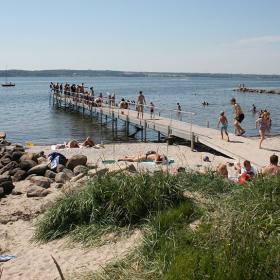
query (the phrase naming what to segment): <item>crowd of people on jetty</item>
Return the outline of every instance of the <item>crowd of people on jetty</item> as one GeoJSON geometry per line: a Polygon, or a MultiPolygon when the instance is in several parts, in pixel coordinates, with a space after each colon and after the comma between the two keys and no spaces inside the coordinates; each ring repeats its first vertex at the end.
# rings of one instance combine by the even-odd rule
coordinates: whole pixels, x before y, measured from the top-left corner
{"type": "MultiPolygon", "coordinates": [[[[144,110],[145,106],[149,110],[150,118],[155,119],[155,112],[156,108],[153,102],[149,102],[148,106],[145,97],[142,91],[140,91],[136,100],[130,100],[123,98],[118,102],[116,99],[115,93],[107,93],[104,97],[103,93],[96,94],[93,87],[85,87],[83,83],[80,85],[73,84],[71,85],[67,83],[62,84],[50,82],[50,89],[57,94],[63,94],[72,98],[73,102],[82,102],[93,107],[100,107],[107,104],[110,107],[117,107],[121,110],[121,114],[124,114],[124,110],[134,108],[137,112],[137,118],[144,118],[144,110]]],[[[251,112],[254,114],[258,114],[258,118],[256,120],[256,129],[258,129],[260,137],[259,148],[262,149],[262,144],[270,130],[272,125],[272,121],[270,116],[270,112],[266,109],[257,110],[255,104],[252,104],[251,112]]],[[[235,135],[242,136],[245,132],[241,125],[245,117],[245,115],[240,105],[234,97],[229,101],[233,108],[234,116],[233,124],[234,124],[235,135]]],[[[228,142],[230,142],[228,131],[228,127],[229,123],[224,111],[222,111],[218,118],[218,127],[220,126],[221,139],[224,139],[224,134],[228,142]]],[[[178,120],[182,122],[182,106],[177,102],[175,112],[178,120]]],[[[204,107],[209,105],[208,101],[203,101],[202,105],[204,107]]],[[[245,87],[244,83],[243,85],[240,85],[241,88],[245,87]]]]}

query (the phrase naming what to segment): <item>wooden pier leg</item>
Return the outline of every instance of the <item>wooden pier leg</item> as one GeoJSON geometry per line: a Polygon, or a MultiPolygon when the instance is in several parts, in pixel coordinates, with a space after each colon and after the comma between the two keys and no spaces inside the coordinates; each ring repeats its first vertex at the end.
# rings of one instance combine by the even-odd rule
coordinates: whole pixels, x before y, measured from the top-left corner
{"type": "Polygon", "coordinates": [[[93,118],[93,114],[92,105],[90,108],[90,114],[92,120],[93,118]]]}
{"type": "Polygon", "coordinates": [[[101,116],[101,125],[102,127],[103,119],[103,113],[102,110],[100,114],[101,116]]]}
{"type": "Polygon", "coordinates": [[[117,121],[118,119],[116,117],[115,122],[115,136],[117,139],[117,121]]]}
{"type": "Polygon", "coordinates": [[[194,151],[194,147],[195,137],[193,131],[191,134],[191,151],[194,151]]]}
{"type": "Polygon", "coordinates": [[[107,121],[108,117],[107,114],[106,116],[105,114],[105,123],[107,126],[108,119],[107,121]]]}
{"type": "Polygon", "coordinates": [[[141,126],[141,141],[143,141],[143,130],[144,130],[143,126],[141,126]]]}
{"type": "Polygon", "coordinates": [[[126,125],[125,123],[126,127],[126,135],[128,138],[129,134],[129,119],[127,115],[126,118],[126,125]]]}
{"type": "Polygon", "coordinates": [[[159,143],[161,139],[161,135],[159,130],[158,132],[158,141],[159,143]]]}
{"type": "Polygon", "coordinates": [[[66,112],[66,106],[67,108],[66,103],[66,95],[64,95],[64,109],[66,112]]]}
{"type": "Polygon", "coordinates": [[[147,140],[147,124],[145,120],[144,127],[144,142],[148,141],[147,140]]]}

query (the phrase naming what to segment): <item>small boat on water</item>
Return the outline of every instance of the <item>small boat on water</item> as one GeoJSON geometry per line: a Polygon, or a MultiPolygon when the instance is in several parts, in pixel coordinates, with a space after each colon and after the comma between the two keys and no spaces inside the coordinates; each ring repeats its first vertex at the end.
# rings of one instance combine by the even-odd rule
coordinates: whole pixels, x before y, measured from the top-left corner
{"type": "Polygon", "coordinates": [[[15,83],[10,83],[12,82],[7,83],[7,82],[3,84],[2,83],[2,87],[14,87],[15,85],[15,83]]]}
{"type": "Polygon", "coordinates": [[[7,80],[7,70],[6,68],[5,77],[5,83],[2,84],[2,87],[14,87],[15,85],[15,83],[9,82],[7,80]]]}

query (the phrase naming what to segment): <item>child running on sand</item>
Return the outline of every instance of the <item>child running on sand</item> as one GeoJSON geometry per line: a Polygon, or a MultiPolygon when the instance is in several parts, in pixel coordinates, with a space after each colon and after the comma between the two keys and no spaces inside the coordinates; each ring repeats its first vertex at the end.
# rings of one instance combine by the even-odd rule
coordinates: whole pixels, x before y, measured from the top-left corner
{"type": "Polygon", "coordinates": [[[217,124],[218,128],[221,123],[221,138],[223,139],[223,133],[224,131],[227,137],[227,141],[230,142],[229,137],[227,130],[228,125],[228,121],[224,113],[224,112],[223,110],[220,114],[220,116],[218,120],[218,126],[217,124]]]}

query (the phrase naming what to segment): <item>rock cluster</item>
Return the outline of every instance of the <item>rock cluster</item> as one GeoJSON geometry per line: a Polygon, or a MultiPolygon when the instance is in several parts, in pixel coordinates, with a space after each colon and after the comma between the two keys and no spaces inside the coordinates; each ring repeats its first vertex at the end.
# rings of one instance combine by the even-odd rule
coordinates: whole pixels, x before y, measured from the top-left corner
{"type": "Polygon", "coordinates": [[[251,88],[243,87],[239,87],[241,88],[234,89],[233,91],[243,92],[246,93],[246,92],[253,93],[270,94],[280,94],[280,90],[265,89],[251,88]]]}
{"type": "Polygon", "coordinates": [[[13,145],[5,140],[5,134],[0,134],[0,198],[8,194],[17,194],[16,190],[13,193],[14,183],[23,180],[29,180],[30,185],[27,191],[27,197],[40,197],[45,196],[50,193],[49,189],[52,183],[57,187],[63,187],[59,184],[64,184],[74,178],[79,176],[76,180],[80,179],[87,174],[89,168],[86,166],[87,162],[87,157],[83,155],[76,155],[68,159],[65,165],[59,164],[55,169],[51,170],[49,162],[43,152],[37,153],[28,153],[23,146],[18,144],[13,145]]]}

